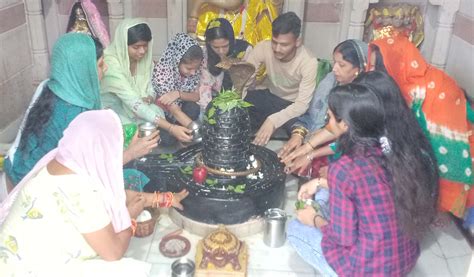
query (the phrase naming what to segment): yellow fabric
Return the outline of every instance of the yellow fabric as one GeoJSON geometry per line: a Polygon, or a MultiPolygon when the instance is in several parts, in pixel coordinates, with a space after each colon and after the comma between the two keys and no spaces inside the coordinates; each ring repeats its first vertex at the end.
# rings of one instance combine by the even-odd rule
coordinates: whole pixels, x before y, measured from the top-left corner
{"type": "Polygon", "coordinates": [[[222,10],[218,8],[206,4],[201,7],[197,25],[196,34],[200,40],[204,40],[204,33],[209,22],[215,18],[222,17],[226,18],[233,26],[236,39],[242,39],[254,45],[263,40],[271,39],[272,33],[271,22],[280,14],[276,6],[269,1],[255,0],[249,0],[248,6],[243,6],[240,10],[234,11],[226,11],[221,15],[222,10]],[[241,28],[245,17],[245,26],[241,28]],[[243,28],[243,33],[240,32],[243,28]]]}

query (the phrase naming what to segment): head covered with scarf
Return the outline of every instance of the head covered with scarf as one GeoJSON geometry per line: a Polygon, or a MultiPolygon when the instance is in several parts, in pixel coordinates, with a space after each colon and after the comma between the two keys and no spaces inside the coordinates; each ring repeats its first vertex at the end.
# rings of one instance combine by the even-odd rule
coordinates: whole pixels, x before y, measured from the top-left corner
{"type": "Polygon", "coordinates": [[[99,81],[97,68],[96,47],[94,41],[89,35],[78,33],[69,33],[60,37],[53,47],[51,63],[50,77],[48,83],[49,88],[53,91],[53,93],[63,100],[71,104],[88,109],[101,109],[99,81]]]}
{"type": "Polygon", "coordinates": [[[375,67],[376,70],[386,70],[399,86],[403,96],[407,102],[419,123],[429,138],[436,155],[441,179],[439,187],[440,191],[439,204],[441,210],[449,211],[461,218],[467,205],[474,205],[474,194],[471,189],[469,195],[470,200],[466,200],[468,194],[466,189],[474,184],[474,177],[472,173],[471,150],[474,146],[468,141],[472,133],[467,114],[469,104],[463,92],[454,79],[449,76],[443,71],[427,63],[416,46],[404,36],[394,36],[373,41],[370,45],[369,51],[376,56],[375,65],[368,64],[368,69],[375,67]]]}
{"type": "Polygon", "coordinates": [[[198,42],[187,34],[178,32],[168,44],[166,49],[153,69],[153,86],[156,93],[160,96],[174,90],[186,92],[194,91],[198,86],[200,79],[200,70],[197,70],[196,73],[188,77],[182,76],[179,70],[179,66],[183,57],[192,46],[199,46],[198,42]]]}
{"type": "Polygon", "coordinates": [[[23,187],[43,168],[54,159],[77,174],[86,176],[96,183],[101,184],[101,193],[105,207],[110,217],[115,232],[119,232],[127,228],[132,224],[126,204],[122,167],[123,157],[123,139],[121,123],[118,116],[112,110],[99,110],[97,111],[88,111],[80,114],[70,123],[57,147],[44,156],[13,190],[0,206],[0,226],[4,221],[12,205],[23,187]]]}
{"type": "Polygon", "coordinates": [[[74,3],[71,9],[67,28],[66,32],[77,32],[89,34],[93,36],[93,37],[97,37],[104,46],[105,47],[109,45],[110,43],[109,35],[98,10],[94,3],[90,0],[81,0],[81,1],[74,3]],[[85,20],[87,26],[81,26],[77,24],[83,20],[85,20]],[[84,18],[79,18],[78,13],[82,12],[84,18]],[[86,29],[82,28],[86,27],[86,29]]]}
{"type": "Polygon", "coordinates": [[[101,88],[103,92],[107,92],[119,94],[132,94],[140,98],[152,95],[152,89],[150,84],[152,68],[152,58],[153,38],[148,43],[148,50],[144,56],[138,62],[135,76],[132,76],[130,69],[130,60],[128,50],[128,30],[133,27],[140,24],[147,24],[143,19],[137,18],[125,18],[116,28],[114,38],[110,46],[106,48],[104,55],[105,62],[109,67],[103,78],[101,84],[101,88]]]}
{"type": "Polygon", "coordinates": [[[334,52],[349,52],[347,53],[355,52],[356,55],[343,55],[345,60],[351,63],[354,67],[358,67],[360,72],[364,71],[367,63],[368,51],[368,44],[360,40],[354,39],[349,39],[340,43],[334,48],[334,52]],[[344,49],[349,49],[345,51],[344,49]]]}

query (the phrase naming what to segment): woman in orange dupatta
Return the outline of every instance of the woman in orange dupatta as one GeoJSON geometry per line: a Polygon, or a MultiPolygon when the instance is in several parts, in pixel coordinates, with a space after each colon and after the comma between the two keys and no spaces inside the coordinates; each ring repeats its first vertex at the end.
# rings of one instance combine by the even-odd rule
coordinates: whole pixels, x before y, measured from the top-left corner
{"type": "MultiPolygon", "coordinates": [[[[370,59],[368,69],[385,69],[395,80],[399,86],[404,97],[425,132],[430,140],[437,159],[440,178],[438,207],[441,212],[449,212],[460,218],[464,218],[466,210],[474,205],[474,196],[472,168],[471,151],[474,146],[472,139],[472,133],[469,121],[472,121],[470,106],[463,91],[458,85],[455,80],[439,69],[427,63],[417,48],[406,37],[398,36],[380,39],[372,42],[369,48],[369,55],[370,59]]],[[[469,222],[472,226],[474,222],[469,222]]]]}

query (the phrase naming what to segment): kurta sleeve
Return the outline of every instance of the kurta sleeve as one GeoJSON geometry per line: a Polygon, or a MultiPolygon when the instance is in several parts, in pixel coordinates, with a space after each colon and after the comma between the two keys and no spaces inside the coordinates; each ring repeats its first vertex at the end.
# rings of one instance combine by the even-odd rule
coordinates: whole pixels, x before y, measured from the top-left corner
{"type": "MultiPolygon", "coordinates": [[[[164,113],[159,107],[152,103],[152,104],[145,103],[142,99],[142,97],[150,96],[154,96],[152,90],[148,88],[144,88],[142,93],[135,88],[124,72],[121,72],[119,65],[115,65],[113,61],[107,61],[109,68],[102,82],[102,88],[103,92],[112,94],[118,97],[121,101],[123,107],[126,111],[130,111],[135,116],[150,122],[154,122],[158,116],[158,118],[164,118],[164,113]]],[[[128,115],[129,118],[132,115],[128,115]]]]}

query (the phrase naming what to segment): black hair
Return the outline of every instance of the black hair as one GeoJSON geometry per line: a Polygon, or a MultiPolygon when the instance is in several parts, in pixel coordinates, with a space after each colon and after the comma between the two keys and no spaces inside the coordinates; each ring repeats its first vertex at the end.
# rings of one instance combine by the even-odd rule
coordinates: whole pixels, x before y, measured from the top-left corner
{"type": "Polygon", "coordinates": [[[335,118],[339,123],[342,119],[350,127],[347,132],[339,137],[339,146],[338,150],[345,154],[351,154],[355,151],[361,150],[365,150],[367,147],[377,145],[379,136],[384,135],[384,121],[385,115],[382,103],[373,91],[365,86],[358,84],[348,84],[341,86],[337,86],[332,89],[329,95],[328,102],[328,106],[335,118]]]}
{"type": "Polygon", "coordinates": [[[104,48],[102,44],[98,38],[94,37],[92,37],[95,46],[96,52],[96,59],[98,60],[102,57],[104,52],[104,48]]]}
{"type": "Polygon", "coordinates": [[[184,54],[181,58],[180,63],[181,64],[187,64],[194,61],[201,60],[202,62],[203,56],[203,52],[200,46],[196,45],[192,45],[184,54]]]}
{"type": "Polygon", "coordinates": [[[152,37],[151,31],[149,27],[146,23],[142,23],[134,26],[128,29],[127,35],[128,39],[127,41],[127,45],[132,45],[138,42],[139,41],[144,41],[148,42],[151,41],[152,37]]]}
{"type": "Polygon", "coordinates": [[[398,217],[403,229],[409,234],[416,238],[420,238],[428,229],[436,214],[436,203],[438,192],[438,174],[435,154],[427,137],[403,98],[399,88],[395,81],[386,73],[379,71],[360,73],[353,82],[372,88],[380,99],[384,109],[385,117],[385,135],[390,141],[392,152],[385,157],[385,167],[392,179],[392,190],[398,217]]]}
{"type": "Polygon", "coordinates": [[[276,37],[281,34],[285,34],[292,33],[297,39],[300,35],[301,29],[301,19],[293,12],[287,12],[278,16],[272,23],[272,34],[275,38],[276,37]]]}
{"type": "Polygon", "coordinates": [[[333,53],[340,53],[342,56],[343,60],[348,62],[352,64],[354,67],[359,68],[359,71],[364,70],[364,68],[360,68],[360,64],[363,64],[364,62],[359,60],[359,56],[354,44],[351,40],[345,40],[337,45],[334,49],[333,53]]]}
{"type": "MultiPolygon", "coordinates": [[[[378,71],[386,72],[387,74],[386,66],[385,68],[383,57],[378,46],[373,44],[369,46],[372,53],[375,53],[375,62],[374,69],[378,71]]],[[[369,59],[370,61],[370,56],[369,59]]]]}
{"type": "MultiPolygon", "coordinates": [[[[24,150],[29,136],[33,135],[40,139],[44,126],[49,120],[52,115],[55,101],[55,95],[47,85],[45,85],[40,95],[29,112],[24,126],[19,145],[19,150],[24,150]]],[[[98,38],[92,37],[95,46],[96,54],[96,60],[99,60],[103,56],[104,48],[102,44],[98,38]]]]}
{"type": "Polygon", "coordinates": [[[222,69],[215,66],[221,61],[220,56],[214,51],[210,45],[210,42],[217,39],[225,39],[229,41],[229,53],[226,55],[228,56],[232,55],[233,50],[235,41],[234,31],[230,23],[226,19],[222,18],[217,18],[217,19],[210,21],[205,32],[205,38],[207,53],[208,69],[210,73],[214,76],[219,75],[222,71],[222,69]],[[220,24],[216,27],[210,27],[211,24],[217,20],[220,24]]]}

